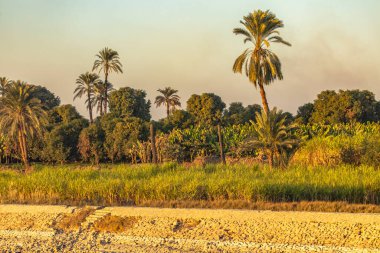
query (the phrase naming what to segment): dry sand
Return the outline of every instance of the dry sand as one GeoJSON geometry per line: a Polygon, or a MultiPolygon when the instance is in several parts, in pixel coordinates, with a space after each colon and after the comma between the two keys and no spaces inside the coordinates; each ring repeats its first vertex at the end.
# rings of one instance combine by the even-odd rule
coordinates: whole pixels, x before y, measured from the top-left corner
{"type": "Polygon", "coordinates": [[[123,233],[114,233],[96,232],[90,224],[85,221],[79,230],[69,231],[61,231],[54,228],[53,224],[61,219],[64,214],[75,212],[76,207],[54,206],[44,206],[0,205],[0,252],[380,252],[380,214],[323,213],[222,210],[140,208],[126,207],[104,208],[87,220],[96,220],[108,214],[125,217],[137,217],[136,222],[123,233]]]}

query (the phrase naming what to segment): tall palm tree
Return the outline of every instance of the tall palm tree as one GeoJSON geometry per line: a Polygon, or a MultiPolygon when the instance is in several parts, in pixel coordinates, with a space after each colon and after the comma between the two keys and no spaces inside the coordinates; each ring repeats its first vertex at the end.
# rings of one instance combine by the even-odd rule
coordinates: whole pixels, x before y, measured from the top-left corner
{"type": "Polygon", "coordinates": [[[0,93],[2,97],[4,96],[7,89],[10,86],[11,82],[11,81],[5,77],[0,77],[0,93]]]}
{"type": "Polygon", "coordinates": [[[236,28],[232,31],[237,35],[244,35],[244,43],[248,42],[252,43],[252,47],[245,50],[235,61],[233,68],[234,73],[242,73],[244,67],[246,75],[256,88],[259,87],[264,110],[268,113],[269,109],[268,103],[265,92],[264,85],[268,85],[276,79],[282,80],[283,78],[281,67],[281,63],[278,57],[274,52],[270,50],[271,43],[280,43],[288,46],[292,45],[281,38],[278,29],[284,27],[283,22],[276,18],[275,14],[271,13],[269,10],[265,11],[257,10],[247,16],[243,17],[243,21],[239,21],[245,28],[236,28]]]}
{"type": "MultiPolygon", "coordinates": [[[[123,73],[122,69],[122,65],[120,61],[119,60],[119,56],[118,52],[106,47],[100,51],[96,56],[97,58],[94,63],[93,67],[93,71],[95,70],[99,70],[99,74],[102,70],[103,72],[105,77],[104,86],[106,87],[108,84],[108,75],[113,72],[118,73],[123,73]]],[[[108,95],[107,90],[108,92],[108,89],[104,89],[104,105],[103,103],[104,109],[104,113],[107,113],[108,95]]]]}
{"type": "Polygon", "coordinates": [[[0,98],[0,132],[15,142],[26,169],[29,169],[28,152],[27,143],[28,139],[33,137],[42,133],[44,126],[47,122],[47,113],[44,109],[43,105],[40,100],[36,97],[35,90],[35,86],[29,85],[22,81],[13,82],[7,89],[4,97],[0,98]]]}
{"type": "MultiPolygon", "coordinates": [[[[106,100],[105,96],[106,92],[107,94],[111,91],[114,90],[113,87],[113,85],[109,82],[108,81],[106,87],[102,81],[99,82],[95,83],[93,89],[93,96],[91,102],[93,108],[96,107],[98,112],[101,114],[99,115],[103,115],[104,104],[106,100]]],[[[107,95],[107,103],[109,102],[109,98],[107,95]]]]}
{"type": "Polygon", "coordinates": [[[179,106],[180,107],[181,105],[180,98],[176,93],[179,91],[174,89],[173,89],[170,87],[166,87],[166,88],[157,90],[163,95],[156,96],[155,101],[156,107],[158,107],[162,105],[165,105],[166,106],[167,118],[169,118],[170,114],[170,108],[175,109],[175,107],[179,106]]]}
{"type": "Polygon", "coordinates": [[[246,148],[258,148],[262,150],[264,154],[268,157],[269,166],[278,165],[283,166],[287,163],[289,156],[295,149],[299,145],[300,141],[294,134],[295,124],[286,124],[287,119],[286,114],[283,114],[281,110],[277,110],[276,107],[267,114],[264,110],[260,113],[256,111],[256,122],[252,122],[253,128],[253,137],[243,144],[246,148]]]}
{"type": "Polygon", "coordinates": [[[85,103],[87,104],[87,108],[89,112],[90,122],[93,123],[93,109],[92,104],[94,92],[94,86],[98,85],[102,85],[102,83],[97,74],[93,73],[86,72],[86,73],[80,75],[76,81],[77,86],[74,92],[74,100],[77,98],[81,98],[84,94],[87,97],[85,103]]]}

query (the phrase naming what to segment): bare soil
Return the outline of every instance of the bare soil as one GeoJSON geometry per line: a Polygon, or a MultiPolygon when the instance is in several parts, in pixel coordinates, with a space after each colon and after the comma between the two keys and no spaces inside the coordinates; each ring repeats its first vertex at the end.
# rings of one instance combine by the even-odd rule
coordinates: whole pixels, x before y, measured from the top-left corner
{"type": "MultiPolygon", "coordinates": [[[[54,226],[69,214],[81,213],[82,208],[59,206],[32,206],[0,205],[0,252],[380,252],[380,214],[370,214],[334,213],[233,210],[144,208],[138,207],[110,207],[104,208],[92,207],[98,210],[104,210],[105,216],[99,215],[99,219],[92,225],[67,231],[58,229],[54,226]],[[109,231],[109,227],[118,229],[109,231]],[[103,225],[96,228],[96,224],[103,225]]],[[[96,214],[89,212],[83,220],[96,214]]]]}

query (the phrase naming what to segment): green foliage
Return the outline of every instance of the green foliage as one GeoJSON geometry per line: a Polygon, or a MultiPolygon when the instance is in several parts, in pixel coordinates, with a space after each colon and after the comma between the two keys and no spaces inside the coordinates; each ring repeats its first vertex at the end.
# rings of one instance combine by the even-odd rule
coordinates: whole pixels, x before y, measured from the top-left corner
{"type": "Polygon", "coordinates": [[[299,129],[298,135],[308,139],[296,153],[292,163],[315,166],[336,166],[342,164],[365,165],[380,166],[380,125],[373,123],[368,125],[360,124],[334,125],[323,126],[319,125],[305,126],[299,129]]]}
{"type": "Polygon", "coordinates": [[[225,104],[220,97],[212,93],[203,93],[202,95],[198,95],[194,94],[191,96],[187,102],[187,110],[194,118],[197,124],[214,125],[222,119],[223,111],[226,105],[225,104]]]}
{"type": "Polygon", "coordinates": [[[172,112],[172,114],[167,118],[161,119],[158,123],[157,128],[163,132],[167,133],[174,129],[183,129],[188,128],[195,124],[194,120],[191,114],[184,110],[176,110],[172,112]]]}
{"type": "Polygon", "coordinates": [[[232,157],[237,157],[250,156],[254,157],[257,156],[257,150],[252,148],[246,149],[241,147],[244,142],[248,139],[253,137],[254,130],[253,128],[253,124],[247,124],[241,125],[234,125],[223,128],[223,133],[225,150],[226,154],[232,157]]]}
{"type": "Polygon", "coordinates": [[[312,103],[308,103],[304,105],[299,107],[297,111],[296,120],[301,123],[304,124],[308,124],[312,115],[312,114],[314,110],[314,106],[312,103]]]}
{"type": "Polygon", "coordinates": [[[26,168],[29,168],[28,144],[30,140],[38,136],[41,136],[47,121],[47,114],[45,110],[46,104],[43,104],[39,98],[41,97],[41,87],[30,85],[21,81],[11,82],[11,85],[8,87],[4,96],[0,98],[0,133],[8,138],[11,146],[16,147],[15,150],[21,158],[26,168]]]}
{"type": "Polygon", "coordinates": [[[130,150],[134,145],[141,141],[146,141],[148,134],[148,123],[139,118],[130,117],[122,119],[118,118],[111,118],[108,114],[100,119],[102,128],[105,134],[104,149],[106,155],[112,162],[117,161],[123,161],[127,160],[132,161],[130,150]]]}
{"type": "Polygon", "coordinates": [[[46,88],[42,86],[35,86],[34,91],[34,97],[40,100],[46,110],[49,110],[55,107],[60,105],[61,102],[59,97],[54,95],[53,93],[46,88]]]}
{"type": "Polygon", "coordinates": [[[332,90],[328,90],[320,93],[314,103],[314,109],[311,117],[309,121],[313,123],[332,124],[354,122],[360,122],[364,123],[379,120],[376,110],[376,101],[373,93],[365,90],[364,91],[356,90],[340,90],[338,93],[332,90]]]}
{"type": "Polygon", "coordinates": [[[0,163],[2,163],[3,158],[5,158],[7,152],[6,141],[4,136],[0,134],[0,163]]]}
{"type": "Polygon", "coordinates": [[[67,124],[74,120],[79,119],[83,119],[83,118],[78,112],[75,107],[69,104],[65,105],[63,105],[56,107],[52,110],[49,113],[49,121],[52,125],[60,123],[67,124]]]}
{"type": "Polygon", "coordinates": [[[79,158],[78,150],[77,149],[79,136],[82,129],[87,126],[87,121],[83,119],[76,119],[69,122],[56,125],[51,131],[45,134],[44,139],[44,145],[42,151],[42,159],[47,162],[54,163],[61,163],[77,161],[79,158]]]}
{"type": "Polygon", "coordinates": [[[200,156],[210,156],[217,153],[218,149],[217,144],[217,136],[214,128],[208,128],[198,125],[199,126],[192,127],[182,130],[178,129],[174,129],[169,135],[168,139],[171,146],[178,149],[170,151],[174,154],[172,155],[177,155],[180,161],[187,160],[192,161],[195,157],[200,156]]]}
{"type": "Polygon", "coordinates": [[[122,68],[122,64],[121,64],[118,52],[107,47],[106,47],[100,51],[99,52],[96,56],[97,58],[94,63],[92,71],[97,70],[102,71],[107,75],[112,72],[119,73],[123,73],[122,68]]]}
{"type": "Polygon", "coordinates": [[[79,135],[83,128],[88,127],[88,121],[81,116],[72,105],[63,105],[54,108],[49,113],[49,125],[46,127],[47,131],[44,135],[42,140],[35,140],[33,143],[32,152],[34,160],[38,160],[51,163],[60,163],[77,161],[79,159],[78,144],[79,135]]]}
{"type": "Polygon", "coordinates": [[[43,166],[30,175],[24,175],[11,171],[0,171],[0,199],[3,203],[8,202],[66,204],[121,205],[128,203],[140,203],[144,201],[229,200],[236,200],[274,202],[312,201],[346,201],[352,203],[380,204],[380,171],[370,166],[362,166],[314,167],[292,166],[285,170],[272,170],[267,167],[234,165],[233,166],[209,165],[205,167],[194,167],[190,168],[175,164],[165,164],[161,166],[151,165],[132,166],[128,165],[108,165],[98,169],[74,166],[61,166],[55,167],[43,166]]]}
{"type": "Polygon", "coordinates": [[[280,43],[291,47],[291,44],[282,39],[278,30],[284,26],[283,22],[276,17],[274,13],[268,11],[257,10],[244,16],[242,21],[239,22],[245,27],[243,28],[235,28],[233,31],[234,34],[244,36],[244,43],[249,42],[252,47],[245,50],[242,54],[238,56],[234,63],[233,68],[233,73],[241,73],[244,71],[250,82],[254,84],[255,87],[260,89],[260,93],[262,100],[264,111],[269,112],[269,108],[265,92],[264,85],[268,85],[277,79],[282,80],[283,78],[280,59],[278,57],[270,48],[271,43],[280,43]]]}
{"type": "Polygon", "coordinates": [[[256,148],[262,150],[263,154],[265,154],[268,159],[270,167],[275,166],[280,166],[285,167],[287,164],[291,156],[299,144],[300,141],[294,133],[295,125],[290,125],[286,124],[287,117],[283,114],[281,110],[277,111],[276,107],[267,114],[264,110],[260,113],[256,113],[256,122],[252,122],[253,128],[253,137],[249,140],[243,143],[245,149],[249,148],[253,149],[256,148]]]}
{"type": "Polygon", "coordinates": [[[380,132],[380,123],[368,123],[364,124],[358,123],[352,123],[350,124],[339,124],[323,125],[325,124],[299,125],[297,131],[297,135],[303,138],[310,139],[314,137],[318,137],[337,136],[342,135],[347,136],[351,136],[368,133],[369,134],[374,134],[380,132]]]}
{"type": "Polygon", "coordinates": [[[140,118],[145,121],[149,121],[151,117],[150,112],[149,112],[151,104],[149,100],[146,100],[146,92],[142,90],[139,90],[128,87],[124,87],[110,93],[109,102],[110,108],[110,112],[114,114],[114,116],[119,118],[130,117],[135,117],[140,118]]]}
{"type": "Polygon", "coordinates": [[[101,115],[107,113],[108,105],[108,93],[112,90],[112,86],[108,79],[109,74],[113,72],[118,73],[123,73],[122,66],[118,52],[107,47],[103,48],[96,56],[97,59],[95,60],[92,71],[97,70],[99,71],[99,74],[102,70],[105,78],[103,83],[98,83],[94,85],[97,89],[97,94],[96,98],[94,102],[96,102],[101,115]]]}
{"type": "Polygon", "coordinates": [[[224,116],[224,121],[228,123],[230,125],[238,125],[248,123],[251,121],[255,121],[255,117],[256,113],[261,111],[261,106],[256,104],[246,106],[245,108],[241,102],[235,102],[230,104],[229,108],[225,111],[224,116]]]}
{"type": "Polygon", "coordinates": [[[11,85],[12,81],[11,82],[8,78],[4,77],[0,77],[0,93],[2,98],[5,94],[9,86],[11,85]]]}
{"type": "Polygon", "coordinates": [[[90,161],[92,163],[98,164],[104,157],[104,151],[103,144],[105,139],[105,135],[103,130],[99,122],[95,122],[97,123],[90,124],[90,126],[82,130],[79,137],[78,145],[79,153],[81,154],[82,160],[86,162],[90,161]]]}
{"type": "Polygon", "coordinates": [[[245,50],[236,60],[233,69],[235,73],[242,73],[243,69],[245,69],[250,81],[256,86],[260,84],[268,84],[272,82],[276,79],[282,79],[281,64],[278,58],[269,48],[271,43],[281,43],[290,46],[290,44],[282,39],[279,35],[278,29],[284,26],[282,21],[277,18],[274,14],[269,11],[264,11],[258,10],[245,16],[241,22],[245,28],[236,28],[232,31],[237,35],[243,35],[245,44],[247,42],[251,42],[254,48],[245,50]]]}
{"type": "Polygon", "coordinates": [[[86,98],[85,103],[89,112],[90,121],[92,124],[93,120],[93,107],[94,101],[95,87],[98,87],[103,85],[97,74],[93,73],[85,72],[87,73],[82,74],[77,78],[76,82],[77,86],[75,90],[74,91],[74,101],[76,98],[80,98],[83,96],[87,97],[86,98]]]}
{"type": "Polygon", "coordinates": [[[181,107],[180,98],[176,93],[178,93],[178,90],[175,90],[169,87],[164,88],[166,89],[160,89],[158,90],[162,95],[157,96],[155,99],[155,103],[157,107],[164,105],[166,106],[167,114],[167,118],[169,118],[171,110],[173,112],[175,111],[177,106],[181,107]]]}

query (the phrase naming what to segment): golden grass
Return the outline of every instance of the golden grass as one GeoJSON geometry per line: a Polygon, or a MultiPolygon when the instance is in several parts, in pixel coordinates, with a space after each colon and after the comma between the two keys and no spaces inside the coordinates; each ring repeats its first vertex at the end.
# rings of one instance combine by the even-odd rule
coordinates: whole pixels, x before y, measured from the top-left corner
{"type": "Polygon", "coordinates": [[[380,213],[380,205],[362,204],[353,204],[346,202],[325,202],[321,201],[309,202],[305,201],[299,202],[254,202],[242,200],[219,200],[215,201],[144,201],[137,206],[146,207],[173,208],[193,208],[216,209],[236,209],[259,210],[282,211],[300,211],[323,212],[336,212],[359,213],[380,213]]]}
{"type": "Polygon", "coordinates": [[[380,212],[376,205],[380,204],[380,170],[370,166],[306,167],[298,166],[292,166],[285,170],[271,169],[265,166],[221,165],[208,165],[204,167],[195,167],[187,168],[178,164],[171,163],[159,165],[103,165],[99,170],[92,167],[79,167],[75,165],[59,166],[45,166],[37,167],[33,173],[26,175],[11,171],[0,172],[0,203],[25,204],[50,204],[108,206],[149,206],[246,209],[269,210],[351,212],[380,212]]]}

